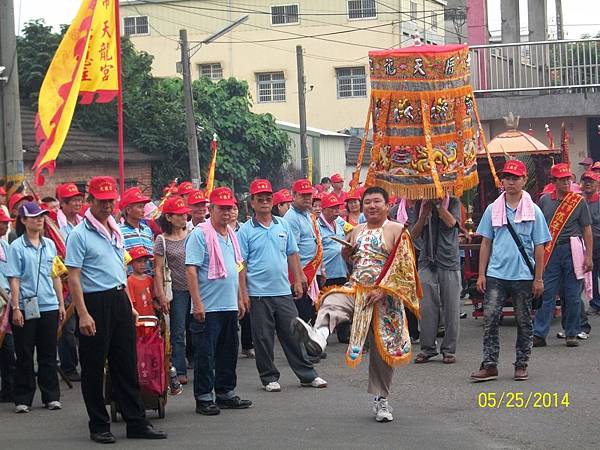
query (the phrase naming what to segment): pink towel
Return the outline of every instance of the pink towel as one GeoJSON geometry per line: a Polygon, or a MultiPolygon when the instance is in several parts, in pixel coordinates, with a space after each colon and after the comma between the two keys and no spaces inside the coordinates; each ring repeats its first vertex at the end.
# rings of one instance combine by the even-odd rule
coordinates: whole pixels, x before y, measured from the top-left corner
{"type": "Polygon", "coordinates": [[[335,224],[335,220],[333,224],[333,225],[328,222],[323,215],[324,214],[320,214],[319,218],[321,221],[328,229],[334,233],[336,232],[335,224]]]}
{"type": "Polygon", "coordinates": [[[592,285],[593,278],[592,277],[592,272],[584,272],[585,245],[583,241],[580,237],[570,237],[570,241],[573,264],[575,275],[578,280],[583,279],[584,281],[584,291],[586,300],[590,300],[593,296],[592,285]]]}
{"type": "MultiPolygon", "coordinates": [[[[57,222],[59,226],[59,228],[67,227],[68,225],[68,221],[62,209],[57,210],[57,222]]],[[[76,216],[76,220],[78,224],[81,222],[82,218],[78,213],[76,216]]]]}
{"type": "Polygon", "coordinates": [[[405,225],[408,219],[408,215],[406,209],[406,200],[405,198],[401,198],[398,204],[398,208],[396,216],[396,221],[403,225],[405,225]]]}
{"type": "Polygon", "coordinates": [[[119,249],[123,248],[123,238],[119,227],[115,219],[111,216],[109,216],[108,221],[108,225],[112,232],[112,235],[109,234],[107,229],[102,225],[100,221],[93,216],[90,209],[87,209],[85,213],[85,217],[89,222],[96,230],[103,237],[112,244],[113,237],[115,238],[117,246],[119,249]]]}
{"type": "MultiPolygon", "coordinates": [[[[209,259],[208,279],[211,280],[227,277],[227,271],[224,262],[223,255],[218,240],[217,233],[210,220],[207,221],[196,226],[200,228],[204,235],[206,242],[209,259]]],[[[236,235],[232,228],[228,225],[227,230],[228,236],[232,243],[234,250],[236,264],[242,264],[243,260],[236,235]]]]}
{"type": "MultiPolygon", "coordinates": [[[[522,193],[522,197],[517,207],[514,223],[520,223],[524,221],[535,221],[535,211],[534,204],[528,192],[524,191],[522,193]]],[[[492,227],[499,227],[507,224],[507,218],[505,202],[505,194],[504,192],[492,203],[492,227]]]]}

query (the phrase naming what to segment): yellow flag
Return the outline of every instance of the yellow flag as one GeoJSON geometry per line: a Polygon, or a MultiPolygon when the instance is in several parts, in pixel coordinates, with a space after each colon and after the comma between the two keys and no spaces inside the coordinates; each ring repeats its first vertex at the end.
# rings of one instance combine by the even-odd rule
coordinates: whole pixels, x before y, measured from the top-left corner
{"type": "Polygon", "coordinates": [[[39,93],[39,103],[35,126],[36,130],[36,142],[40,150],[34,165],[36,184],[41,185],[45,182],[41,172],[46,168],[51,176],[54,171],[57,158],[68,133],[79,94],[83,93],[83,103],[89,103],[94,100],[94,93],[98,93],[97,102],[106,102],[112,100],[118,91],[118,69],[116,53],[118,35],[116,31],[116,0],[83,0],[79,10],[58,48],[50,65],[39,93]]]}
{"type": "Polygon", "coordinates": [[[212,155],[211,162],[208,169],[207,181],[206,192],[207,198],[213,190],[214,184],[214,180],[216,167],[217,145],[217,134],[213,134],[213,139],[211,143],[212,155]]]}

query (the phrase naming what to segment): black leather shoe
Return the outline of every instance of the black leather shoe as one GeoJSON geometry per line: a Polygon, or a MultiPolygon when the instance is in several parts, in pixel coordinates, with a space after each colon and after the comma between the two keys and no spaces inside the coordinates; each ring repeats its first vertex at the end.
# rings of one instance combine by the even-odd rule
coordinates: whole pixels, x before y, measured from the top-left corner
{"type": "Polygon", "coordinates": [[[154,440],[161,439],[166,439],[167,435],[165,432],[156,430],[150,425],[146,425],[145,427],[137,429],[131,430],[127,430],[127,439],[150,439],[154,440]]]}
{"type": "Polygon", "coordinates": [[[114,436],[110,431],[105,431],[107,432],[90,433],[90,439],[95,442],[103,444],[112,444],[116,442],[116,438],[114,436]]]}
{"type": "Polygon", "coordinates": [[[212,401],[196,401],[196,413],[200,414],[205,415],[211,416],[220,414],[220,410],[218,406],[212,401]]]}
{"type": "Polygon", "coordinates": [[[249,408],[252,404],[252,402],[248,400],[242,400],[239,396],[235,396],[230,399],[217,399],[217,406],[222,409],[245,409],[249,408]]]}

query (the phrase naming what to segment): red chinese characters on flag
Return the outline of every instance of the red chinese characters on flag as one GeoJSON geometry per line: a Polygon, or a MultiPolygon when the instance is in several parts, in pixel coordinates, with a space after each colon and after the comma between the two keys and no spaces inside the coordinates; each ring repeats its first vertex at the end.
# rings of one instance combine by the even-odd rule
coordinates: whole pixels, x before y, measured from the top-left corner
{"type": "Polygon", "coordinates": [[[115,5],[116,0],[98,0],[92,24],[89,42],[85,59],[80,92],[80,104],[99,103],[104,103],[112,101],[118,93],[118,79],[116,30],[115,5]]]}

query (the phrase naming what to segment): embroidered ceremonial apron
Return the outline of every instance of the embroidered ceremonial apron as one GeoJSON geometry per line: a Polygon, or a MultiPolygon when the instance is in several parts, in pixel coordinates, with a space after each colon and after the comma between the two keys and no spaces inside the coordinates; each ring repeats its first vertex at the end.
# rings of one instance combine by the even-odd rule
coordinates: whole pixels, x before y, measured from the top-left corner
{"type": "Polygon", "coordinates": [[[395,248],[391,252],[384,239],[384,229],[387,221],[379,228],[373,229],[364,228],[356,239],[357,250],[354,259],[354,269],[349,283],[342,287],[335,287],[323,292],[320,303],[324,301],[327,295],[334,293],[341,293],[354,298],[354,310],[351,335],[345,359],[348,366],[353,367],[359,364],[362,358],[362,350],[371,324],[376,348],[370,351],[378,351],[382,359],[391,367],[410,361],[411,346],[404,308],[404,301],[418,315],[418,298],[420,294],[420,287],[416,273],[414,250],[408,232],[402,234],[395,248]],[[388,294],[383,302],[366,306],[366,297],[373,289],[382,289],[388,294]]]}

